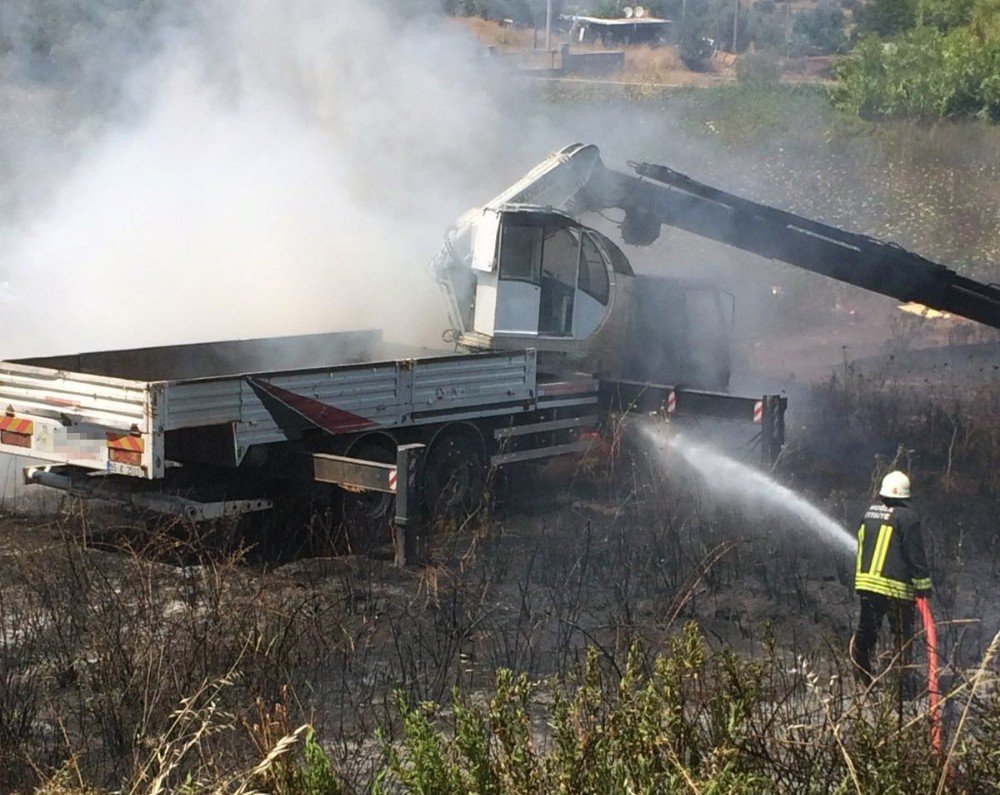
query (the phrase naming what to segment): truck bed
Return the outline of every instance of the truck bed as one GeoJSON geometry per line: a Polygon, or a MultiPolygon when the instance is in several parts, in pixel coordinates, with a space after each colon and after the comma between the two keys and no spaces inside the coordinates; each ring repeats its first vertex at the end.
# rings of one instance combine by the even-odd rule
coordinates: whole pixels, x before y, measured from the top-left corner
{"type": "Polygon", "coordinates": [[[531,409],[537,391],[534,350],[460,355],[394,348],[383,344],[379,332],[364,331],[90,353],[0,362],[0,452],[146,479],[162,477],[169,461],[237,467],[252,446],[299,439],[304,432],[320,427],[335,434],[531,409]]]}
{"type": "Polygon", "coordinates": [[[164,346],[11,360],[10,364],[136,381],[164,381],[212,377],[287,369],[299,369],[369,361],[379,358],[394,358],[400,351],[389,352],[378,330],[365,330],[307,335],[164,346]]]}

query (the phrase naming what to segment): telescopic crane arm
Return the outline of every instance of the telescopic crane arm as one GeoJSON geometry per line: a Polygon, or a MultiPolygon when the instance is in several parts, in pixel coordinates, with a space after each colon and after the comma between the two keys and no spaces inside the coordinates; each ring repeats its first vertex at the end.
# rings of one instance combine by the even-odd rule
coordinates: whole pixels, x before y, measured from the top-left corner
{"type": "Polygon", "coordinates": [[[546,198],[558,198],[563,209],[570,213],[617,208],[626,211],[620,230],[626,243],[648,245],[657,239],[664,224],[901,300],[918,303],[1000,329],[1000,286],[977,282],[896,245],[846,231],[748,200],[694,180],[665,166],[646,163],[629,163],[637,177],[605,168],[595,147],[576,144],[557,153],[518,186],[509,200],[539,192],[546,198]]]}
{"type": "Polygon", "coordinates": [[[625,201],[671,225],[709,238],[904,301],[913,301],[1000,329],[1000,288],[968,279],[945,267],[895,245],[740,198],[698,182],[667,167],[640,162],[632,167],[645,182],[636,182],[625,201]]]}

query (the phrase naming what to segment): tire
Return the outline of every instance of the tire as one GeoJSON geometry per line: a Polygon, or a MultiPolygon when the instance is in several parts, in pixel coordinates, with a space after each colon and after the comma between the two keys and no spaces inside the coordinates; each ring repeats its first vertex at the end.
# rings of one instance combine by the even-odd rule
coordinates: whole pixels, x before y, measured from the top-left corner
{"type": "Polygon", "coordinates": [[[464,520],[481,508],[485,501],[486,467],[481,445],[467,433],[445,431],[433,442],[426,456],[423,467],[422,483],[424,504],[429,516],[437,520],[464,520]]]}
{"type": "MultiPolygon", "coordinates": [[[[391,526],[395,513],[395,495],[383,492],[351,492],[345,490],[342,501],[342,516],[348,542],[355,551],[365,552],[383,544],[391,542],[391,526]]],[[[394,463],[396,455],[395,446],[390,438],[381,436],[367,436],[357,441],[347,452],[348,457],[385,463],[394,463]]]]}

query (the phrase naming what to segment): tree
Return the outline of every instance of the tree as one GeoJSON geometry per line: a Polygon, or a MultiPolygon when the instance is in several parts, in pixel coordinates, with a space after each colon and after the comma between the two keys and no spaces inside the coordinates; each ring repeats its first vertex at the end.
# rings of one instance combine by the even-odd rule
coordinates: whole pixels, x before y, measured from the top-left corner
{"type": "Polygon", "coordinates": [[[793,29],[793,33],[796,39],[796,50],[803,54],[827,54],[841,52],[847,45],[847,38],[844,31],[845,23],[844,13],[841,7],[825,0],[812,9],[803,9],[796,14],[793,29]]]}
{"type": "Polygon", "coordinates": [[[710,60],[716,49],[714,40],[707,36],[708,26],[707,20],[701,19],[692,14],[687,14],[678,27],[678,49],[681,60],[687,68],[693,71],[708,71],[710,60]]]}
{"type": "Polygon", "coordinates": [[[915,26],[917,17],[915,0],[873,0],[873,2],[858,9],[857,20],[858,24],[857,33],[862,34],[874,33],[884,37],[892,37],[909,30],[915,26]]]}
{"type": "Polygon", "coordinates": [[[959,26],[969,24],[975,4],[975,0],[917,0],[916,9],[916,21],[918,25],[926,25],[934,27],[943,32],[959,26]]]}

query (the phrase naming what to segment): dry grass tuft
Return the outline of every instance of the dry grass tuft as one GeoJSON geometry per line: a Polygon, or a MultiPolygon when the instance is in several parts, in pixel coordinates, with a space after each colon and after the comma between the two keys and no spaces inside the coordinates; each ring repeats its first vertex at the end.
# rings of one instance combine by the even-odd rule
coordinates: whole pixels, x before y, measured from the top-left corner
{"type": "Polygon", "coordinates": [[[631,79],[652,82],[672,83],[682,79],[681,73],[689,72],[681,63],[676,47],[633,46],[625,48],[625,68],[624,75],[631,79]]]}
{"type": "MultiPolygon", "coordinates": [[[[505,26],[498,22],[477,17],[452,18],[452,23],[460,25],[466,29],[485,46],[490,46],[505,50],[512,50],[531,49],[534,44],[535,34],[533,29],[511,27],[505,26]]],[[[539,32],[539,46],[544,46],[544,32],[539,32]]]]}

